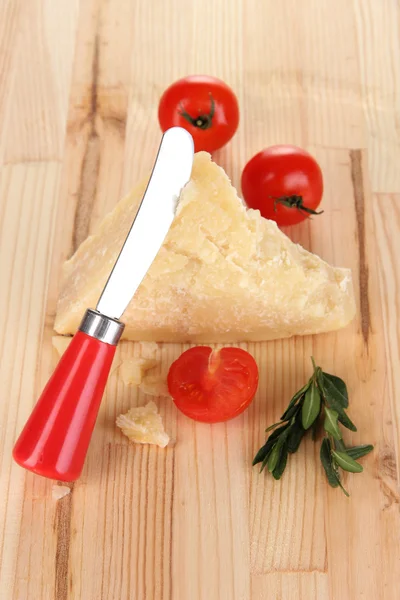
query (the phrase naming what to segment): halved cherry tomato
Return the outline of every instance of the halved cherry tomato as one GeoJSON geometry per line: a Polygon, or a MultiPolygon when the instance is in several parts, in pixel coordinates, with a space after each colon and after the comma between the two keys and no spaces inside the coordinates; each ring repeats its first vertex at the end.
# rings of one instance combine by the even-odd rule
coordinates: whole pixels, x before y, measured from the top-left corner
{"type": "Polygon", "coordinates": [[[306,151],[294,146],[281,145],[270,147],[258,153],[247,163],[243,171],[241,181],[244,198],[248,206],[260,210],[263,217],[276,221],[279,226],[283,226],[297,224],[312,215],[319,214],[316,210],[321,201],[323,192],[323,181],[321,169],[313,157],[306,151]]]}
{"type": "Polygon", "coordinates": [[[174,126],[179,126],[188,130],[193,137],[196,151],[204,150],[212,152],[224,146],[233,136],[238,126],[239,118],[239,108],[235,94],[224,82],[212,76],[200,75],[194,75],[180,79],[167,88],[160,100],[158,114],[160,124],[162,131],[174,126]]]}
{"type": "Polygon", "coordinates": [[[171,365],[168,376],[168,385],[169,391],[177,407],[187,416],[195,420],[210,423],[225,421],[234,418],[245,410],[251,402],[256,392],[258,385],[258,369],[254,358],[247,352],[239,348],[230,347],[215,351],[207,346],[197,346],[186,351],[171,365]]]}

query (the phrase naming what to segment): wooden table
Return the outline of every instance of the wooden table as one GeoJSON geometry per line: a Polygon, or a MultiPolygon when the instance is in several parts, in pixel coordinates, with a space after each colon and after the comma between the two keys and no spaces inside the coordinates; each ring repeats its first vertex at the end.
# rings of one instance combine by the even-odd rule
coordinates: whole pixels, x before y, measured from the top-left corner
{"type": "MultiPolygon", "coordinates": [[[[398,462],[400,406],[399,398],[400,188],[400,5],[393,0],[194,0],[3,0],[0,5],[0,329],[1,333],[0,472],[0,596],[2,600],[326,600],[395,600],[399,595],[400,572],[398,462]],[[197,425],[176,413],[169,400],[158,399],[168,429],[178,442],[168,450],[131,446],[113,425],[117,413],[147,399],[142,394],[124,387],[116,372],[110,380],[83,475],[62,500],[52,500],[53,482],[27,474],[11,462],[12,445],[55,362],[51,339],[60,277],[60,266],[130,186],[150,168],[160,137],[156,114],[159,95],[172,80],[189,73],[210,73],[225,79],[237,93],[242,113],[240,128],[233,142],[214,156],[238,186],[243,165],[258,149],[276,143],[295,143],[310,150],[319,160],[325,177],[324,216],[292,229],[289,235],[333,264],[353,268],[359,317],[348,329],[337,333],[248,346],[261,368],[261,384],[253,405],[241,418],[222,426],[197,425]],[[279,417],[290,396],[309,375],[311,353],[324,368],[345,378],[351,394],[350,414],[360,430],[346,439],[376,444],[374,453],[364,460],[365,474],[346,477],[351,499],[328,487],[321,471],[317,447],[310,441],[294,456],[280,484],[251,467],[251,459],[264,438],[264,428],[279,417]]],[[[162,348],[163,361],[170,361],[182,349],[174,346],[162,348]]],[[[121,351],[127,355],[140,352],[138,345],[126,343],[121,351]]]]}

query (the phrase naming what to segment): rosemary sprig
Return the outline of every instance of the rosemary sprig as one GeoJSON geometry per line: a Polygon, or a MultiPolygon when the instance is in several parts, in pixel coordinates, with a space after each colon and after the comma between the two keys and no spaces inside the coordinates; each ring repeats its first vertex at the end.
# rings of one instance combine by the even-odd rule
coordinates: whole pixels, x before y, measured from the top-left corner
{"type": "Polygon", "coordinates": [[[308,382],[294,395],[280,421],[267,428],[266,432],[273,430],[266,442],[259,450],[253,461],[253,466],[261,462],[261,472],[266,466],[276,480],[280,479],[286,467],[289,454],[295,453],[307,431],[312,430],[313,440],[316,439],[318,428],[322,423],[325,434],[321,444],[320,457],[329,484],[333,487],[340,487],[347,496],[349,495],[341,483],[340,469],[354,473],[361,473],[364,467],[356,461],[373,450],[373,445],[364,445],[347,447],[343,440],[340,424],[352,431],[358,430],[346,413],[349,404],[347,388],[345,382],[338,377],[324,372],[317,366],[312,358],[314,371],[308,382]]]}

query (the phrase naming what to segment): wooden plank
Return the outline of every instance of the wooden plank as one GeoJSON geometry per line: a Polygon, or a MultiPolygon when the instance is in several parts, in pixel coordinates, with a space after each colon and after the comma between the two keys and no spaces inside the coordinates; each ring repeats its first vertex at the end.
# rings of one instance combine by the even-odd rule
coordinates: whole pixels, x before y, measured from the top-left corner
{"type": "MultiPolygon", "coordinates": [[[[133,40],[131,32],[135,3],[114,1],[105,3],[99,0],[91,0],[82,4],[78,31],[68,113],[67,138],[64,156],[64,195],[61,201],[62,245],[57,249],[59,261],[67,258],[93,229],[106,212],[114,206],[120,196],[128,102],[131,76],[130,67],[133,40]]],[[[57,278],[59,270],[57,266],[55,274],[57,278]]]]}
{"type": "MultiPolygon", "coordinates": [[[[325,205],[332,224],[330,232],[323,232],[313,222],[311,230],[312,247],[329,261],[350,266],[357,277],[361,301],[359,323],[341,333],[314,337],[312,350],[317,361],[328,371],[341,374],[348,383],[352,395],[351,413],[361,433],[351,435],[355,443],[372,442],[376,445],[375,458],[365,459],[366,471],[361,478],[348,478],[352,497],[350,502],[336,490],[329,490],[326,497],[326,483],[316,488],[308,484],[307,479],[318,464],[318,458],[310,446],[304,449],[309,456],[305,464],[302,453],[294,458],[295,466],[282,482],[278,486],[270,481],[253,480],[250,512],[253,516],[252,547],[253,554],[252,565],[253,572],[260,573],[276,570],[324,570],[328,571],[332,598],[348,593],[355,598],[370,593],[375,597],[386,597],[385,581],[393,582],[399,575],[399,560],[386,562],[385,551],[379,552],[384,538],[387,550],[390,535],[381,510],[396,510],[391,506],[398,503],[395,480],[395,450],[392,431],[385,425],[390,418],[390,396],[383,405],[379,401],[380,415],[378,420],[374,407],[379,398],[386,397],[388,393],[384,371],[385,355],[373,233],[372,217],[367,185],[363,177],[362,152],[319,151],[318,157],[328,181],[335,182],[335,187],[327,186],[325,205]],[[342,199],[354,196],[356,210],[345,219],[340,213],[349,207],[342,199]],[[382,577],[377,576],[377,571],[362,568],[358,559],[362,554],[366,564],[378,564],[382,577]],[[359,239],[358,255],[351,248],[355,233],[359,239]],[[343,521],[343,527],[338,528],[337,515],[343,521]],[[321,499],[320,513],[314,503],[321,499]],[[363,528],[363,523],[370,523],[368,529],[363,528]],[[326,538],[327,552],[323,546],[326,538]],[[314,552],[314,559],[307,548],[314,552]]],[[[275,379],[285,379],[285,368],[291,373],[289,361],[296,347],[290,341],[276,343],[269,358],[274,360],[274,375],[266,390],[267,397],[274,397],[274,414],[261,423],[275,422],[284,407],[281,384],[276,387],[275,379]],[[289,344],[281,354],[280,344],[289,344]]],[[[400,521],[397,514],[391,512],[392,530],[400,531],[400,521]]],[[[268,364],[268,353],[262,361],[268,364]]]]}
{"type": "Polygon", "coordinates": [[[9,124],[9,118],[10,102],[14,86],[15,76],[15,63],[19,46],[22,12],[22,2],[15,0],[5,0],[0,5],[0,71],[1,75],[0,80],[0,165],[3,161],[5,139],[9,124]]]}
{"type": "Polygon", "coordinates": [[[74,48],[75,30],[78,14],[79,0],[60,0],[56,3],[50,1],[32,0],[24,4],[21,21],[19,41],[20,46],[14,69],[16,77],[4,158],[5,163],[31,161],[58,160],[62,159],[68,95],[74,48]],[[36,68],[31,68],[33,56],[36,68]]]}
{"type": "Polygon", "coordinates": [[[400,189],[400,175],[398,167],[400,156],[398,136],[398,117],[400,102],[400,76],[398,66],[400,59],[400,48],[398,43],[400,32],[398,5],[390,0],[383,0],[379,2],[372,0],[353,0],[355,19],[355,33],[358,47],[359,69],[363,109],[368,130],[368,146],[369,168],[372,190],[381,193],[398,193],[400,189]],[[384,42],[371,44],[371,39],[379,39],[383,33],[384,42]]]}
{"type": "MultiPolygon", "coordinates": [[[[399,279],[400,277],[397,256],[398,252],[399,204],[400,195],[374,194],[373,199],[373,213],[375,226],[379,264],[379,276],[383,309],[383,316],[387,363],[386,368],[386,389],[383,397],[386,408],[387,417],[383,429],[385,442],[380,458],[382,490],[386,496],[382,510],[383,532],[382,545],[390,545],[397,536],[392,527],[393,514],[397,515],[400,499],[398,486],[400,465],[399,456],[400,427],[398,398],[400,386],[398,371],[399,348],[397,315],[399,279]]],[[[397,555],[391,554],[386,557],[388,563],[384,575],[384,579],[386,587],[386,597],[390,599],[390,592],[399,576],[399,561],[397,555]]]]}
{"type": "Polygon", "coordinates": [[[62,167],[57,163],[33,163],[29,165],[15,165],[4,167],[1,173],[0,194],[3,201],[3,211],[1,216],[0,253],[0,267],[5,293],[1,293],[0,316],[0,327],[4,335],[1,350],[0,372],[5,402],[0,403],[0,458],[1,462],[0,485],[0,590],[7,590],[8,598],[39,597],[48,592],[52,584],[42,566],[50,564],[54,554],[51,509],[47,512],[49,528],[45,527],[44,512],[50,483],[32,476],[27,477],[24,491],[25,472],[10,461],[14,440],[30,412],[37,393],[36,376],[40,355],[44,318],[44,307],[49,274],[52,241],[54,234],[58,189],[62,167]],[[15,579],[17,583],[15,595],[11,595],[15,579]]]}
{"type": "Polygon", "coordinates": [[[7,395],[13,402],[2,403],[0,442],[2,463],[0,488],[2,492],[0,526],[0,588],[10,597],[49,597],[53,595],[54,578],[48,576],[52,569],[42,565],[52,565],[56,548],[52,526],[55,516],[55,505],[49,500],[51,483],[28,475],[10,462],[13,442],[29,413],[40,388],[36,377],[39,369],[45,305],[54,235],[61,166],[55,162],[40,162],[41,158],[61,158],[66,113],[65,109],[69,87],[68,70],[71,66],[74,41],[73,28],[77,18],[76,3],[61,4],[32,2],[23,5],[6,3],[9,17],[1,21],[7,32],[3,39],[7,44],[3,53],[5,76],[1,80],[1,89],[5,83],[0,142],[4,161],[10,164],[1,170],[1,270],[5,285],[1,296],[2,328],[8,345],[2,345],[3,356],[0,368],[7,395]],[[37,56],[37,69],[32,68],[32,54],[37,56]],[[24,159],[31,164],[17,164],[24,159]],[[48,46],[53,50],[49,57],[48,46]]]}
{"type": "MultiPolygon", "coordinates": [[[[326,545],[324,528],[323,491],[325,483],[318,464],[314,444],[308,442],[295,457],[290,459],[290,467],[281,482],[276,483],[271,476],[267,476],[265,472],[261,475],[254,468],[251,479],[250,506],[251,556],[251,568],[253,573],[265,573],[273,571],[304,571],[317,570],[323,572],[326,568],[326,545]]],[[[249,423],[251,445],[249,455],[254,456],[259,447],[263,444],[265,428],[278,420],[294,391],[303,385],[310,372],[309,356],[312,354],[311,339],[304,339],[303,343],[292,341],[280,341],[262,345],[258,352],[258,364],[272,366],[265,370],[258,394],[251,408],[249,423]],[[302,353],[297,360],[299,347],[304,353],[304,360],[302,353]],[[298,387],[294,386],[293,381],[300,381],[298,387]]]]}
{"type": "MultiPolygon", "coordinates": [[[[166,598],[170,595],[171,552],[174,448],[169,448],[165,451],[152,447],[133,447],[114,425],[116,416],[132,406],[146,404],[151,398],[136,390],[123,385],[115,371],[108,384],[106,396],[102,405],[83,474],[75,484],[72,494],[73,502],[71,513],[65,518],[74,533],[63,556],[68,565],[72,597],[97,597],[106,598],[116,594],[121,598],[139,597],[166,598]],[[94,554],[92,545],[95,539],[101,540],[94,554]]],[[[174,429],[175,413],[170,404],[165,407],[165,401],[157,398],[167,431],[174,437],[176,433],[174,429]]],[[[121,358],[139,354],[139,344],[122,343],[121,358]]],[[[158,358],[168,362],[169,348],[167,354],[160,352],[158,358]]]]}
{"type": "MultiPolygon", "coordinates": [[[[328,552],[328,568],[332,598],[347,594],[351,597],[391,597],[384,582],[400,575],[398,569],[400,565],[398,559],[395,573],[391,572],[393,566],[386,557],[388,551],[386,526],[382,511],[387,502],[386,485],[392,486],[393,471],[389,474],[387,466],[395,460],[392,431],[388,431],[386,424],[391,415],[385,373],[385,352],[382,322],[381,300],[379,291],[373,219],[368,180],[366,175],[367,163],[365,154],[358,150],[351,150],[347,160],[343,157],[340,163],[342,172],[335,177],[328,171],[331,181],[340,182],[338,198],[353,199],[355,210],[353,214],[341,219],[341,234],[332,239],[335,255],[345,254],[354,274],[359,306],[358,318],[355,324],[357,335],[349,329],[337,335],[334,343],[325,336],[317,336],[315,340],[315,352],[317,359],[322,353],[327,371],[339,373],[348,383],[351,402],[350,415],[359,428],[357,433],[345,436],[355,444],[369,442],[375,445],[374,454],[363,460],[364,472],[361,477],[345,477],[345,485],[351,494],[350,502],[343,496],[332,490],[327,491],[325,522],[328,552]],[[359,251],[350,253],[348,245],[356,236],[359,251]],[[382,403],[382,397],[388,400],[382,403]]],[[[392,520],[393,530],[400,532],[400,521],[398,513],[392,520]]],[[[347,206],[341,201],[341,207],[347,206]]]]}
{"type": "Polygon", "coordinates": [[[271,144],[291,143],[305,147],[314,145],[332,147],[365,147],[366,143],[359,82],[357,45],[354,36],[354,19],[347,0],[332,3],[327,0],[309,0],[301,5],[295,0],[287,0],[277,3],[272,0],[263,1],[262,6],[255,0],[250,0],[246,5],[243,36],[245,40],[257,39],[258,43],[248,43],[244,45],[244,85],[245,93],[242,114],[244,123],[247,157],[271,144]],[[288,35],[291,43],[285,42],[288,35]],[[268,35],[264,34],[268,26],[268,35]]]}
{"type": "MultiPolygon", "coordinates": [[[[386,425],[393,425],[396,457],[399,457],[400,437],[400,406],[398,401],[400,390],[400,380],[397,367],[400,357],[399,339],[398,335],[399,327],[398,321],[399,307],[400,272],[398,258],[400,252],[398,230],[400,226],[400,195],[373,194],[373,214],[375,226],[379,264],[379,277],[383,310],[387,363],[386,367],[387,385],[392,403],[391,410],[391,418],[386,425]]],[[[400,463],[397,459],[397,478],[399,478],[400,463]]],[[[398,495],[395,490],[394,500],[398,495]]]]}
{"type": "Polygon", "coordinates": [[[254,575],[252,578],[252,600],[330,600],[327,575],[315,571],[310,573],[273,573],[266,575],[254,575]]]}
{"type": "Polygon", "coordinates": [[[175,483],[173,523],[173,586],[175,597],[211,598],[226,597],[239,599],[248,597],[249,579],[248,565],[249,561],[249,541],[246,521],[242,518],[248,502],[246,480],[247,474],[243,460],[243,417],[236,419],[234,423],[212,426],[192,423],[179,414],[177,426],[179,436],[175,452],[175,483]]]}
{"type": "MultiPolygon", "coordinates": [[[[296,2],[283,2],[278,5],[267,4],[262,15],[259,8],[246,12],[247,33],[263,41],[263,54],[268,57],[268,64],[258,63],[259,46],[251,44],[245,46],[245,64],[259,65],[259,69],[245,71],[245,110],[246,146],[250,155],[268,144],[287,142],[309,147],[322,163],[327,190],[324,200],[325,217],[333,223],[327,231],[315,221],[287,231],[294,240],[336,265],[350,266],[348,256],[354,255],[354,245],[349,238],[341,247],[344,252],[336,252],[335,237],[340,235],[343,217],[343,193],[336,181],[344,175],[341,164],[347,157],[347,177],[349,176],[348,151],[321,150],[324,146],[349,148],[353,144],[365,144],[361,105],[353,100],[357,95],[357,48],[351,36],[343,35],[345,42],[338,51],[333,41],[341,31],[351,31],[354,26],[352,13],[344,8],[346,3],[308,2],[298,11],[296,2]],[[291,19],[293,14],[292,44],[281,45],[282,29],[291,19]],[[273,13],[275,26],[267,37],[262,35],[267,17],[273,13]],[[340,10],[344,18],[339,21],[333,17],[336,10],[340,10]]],[[[266,573],[276,570],[326,571],[327,565],[324,504],[325,482],[318,463],[318,453],[309,442],[292,460],[295,466],[278,485],[270,479],[253,474],[251,481],[250,512],[251,542],[251,568],[253,573],[266,573]]],[[[261,345],[259,364],[273,365],[264,375],[260,391],[261,407],[255,402],[250,410],[253,420],[250,452],[254,455],[264,438],[263,431],[267,425],[277,421],[293,392],[304,384],[310,373],[310,357],[314,350],[314,342],[310,337],[261,345]]],[[[328,336],[332,344],[336,338],[328,336]]]]}

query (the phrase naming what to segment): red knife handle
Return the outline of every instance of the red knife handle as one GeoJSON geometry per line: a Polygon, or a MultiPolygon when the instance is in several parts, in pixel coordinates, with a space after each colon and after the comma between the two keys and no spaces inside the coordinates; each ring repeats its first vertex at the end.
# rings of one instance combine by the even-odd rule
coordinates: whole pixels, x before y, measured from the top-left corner
{"type": "Polygon", "coordinates": [[[106,318],[95,311],[87,311],[86,317],[89,312],[103,322],[103,332],[96,331],[89,333],[81,331],[91,329],[83,326],[86,318],[82,321],[80,330],[75,334],[43,391],[32,413],[18,439],[13,450],[13,457],[19,465],[39,475],[64,481],[74,481],[80,476],[115,352],[117,342],[122,332],[123,326],[119,321],[113,320],[119,327],[114,326],[114,332],[119,329],[117,336],[110,335],[110,330],[104,327],[106,318]],[[115,341],[118,337],[116,343],[107,343],[104,339],[115,341]]]}

